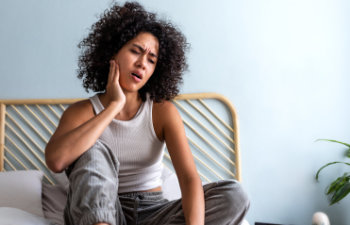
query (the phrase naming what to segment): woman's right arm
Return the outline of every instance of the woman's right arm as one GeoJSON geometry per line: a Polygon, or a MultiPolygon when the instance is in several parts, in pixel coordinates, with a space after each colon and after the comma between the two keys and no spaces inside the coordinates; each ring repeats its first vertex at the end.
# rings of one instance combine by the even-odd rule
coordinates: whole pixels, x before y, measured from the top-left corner
{"type": "Polygon", "coordinates": [[[62,116],[59,124],[55,132],[52,136],[47,145],[45,151],[45,157],[48,168],[55,172],[61,172],[92,146],[117,114],[121,111],[125,103],[125,96],[119,85],[119,70],[115,61],[111,62],[109,77],[106,92],[109,98],[109,105],[101,112],[95,116],[89,100],[85,100],[74,104],[65,111],[62,116]]]}

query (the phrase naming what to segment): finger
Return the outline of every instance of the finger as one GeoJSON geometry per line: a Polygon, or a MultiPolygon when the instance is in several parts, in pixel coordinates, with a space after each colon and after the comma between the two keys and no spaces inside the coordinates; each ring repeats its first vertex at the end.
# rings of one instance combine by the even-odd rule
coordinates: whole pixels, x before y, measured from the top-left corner
{"type": "Polygon", "coordinates": [[[115,80],[119,82],[120,72],[120,70],[119,65],[117,61],[115,61],[115,80]]]}
{"type": "Polygon", "coordinates": [[[115,72],[115,64],[114,60],[110,60],[110,65],[108,77],[108,83],[111,83],[113,80],[115,72]]]}

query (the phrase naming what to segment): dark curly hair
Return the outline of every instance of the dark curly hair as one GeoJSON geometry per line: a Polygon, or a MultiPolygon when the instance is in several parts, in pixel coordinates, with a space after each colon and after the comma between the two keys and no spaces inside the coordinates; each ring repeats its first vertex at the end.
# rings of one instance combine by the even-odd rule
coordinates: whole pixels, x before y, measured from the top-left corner
{"type": "Polygon", "coordinates": [[[81,50],[81,54],[79,58],[78,78],[82,79],[85,90],[89,93],[89,89],[95,92],[104,92],[107,84],[109,68],[109,61],[127,42],[135,37],[141,32],[148,32],[154,35],[158,40],[159,44],[159,48],[157,64],[154,73],[148,81],[139,91],[141,97],[144,102],[146,93],[149,93],[151,98],[156,102],[160,102],[164,100],[169,100],[176,96],[179,92],[179,84],[182,83],[182,74],[187,68],[185,53],[188,47],[185,37],[176,27],[167,21],[159,20],[154,13],[147,12],[138,2],[126,2],[123,7],[115,4],[108,10],[104,12],[96,23],[92,25],[90,34],[80,42],[78,46],[81,50]]]}

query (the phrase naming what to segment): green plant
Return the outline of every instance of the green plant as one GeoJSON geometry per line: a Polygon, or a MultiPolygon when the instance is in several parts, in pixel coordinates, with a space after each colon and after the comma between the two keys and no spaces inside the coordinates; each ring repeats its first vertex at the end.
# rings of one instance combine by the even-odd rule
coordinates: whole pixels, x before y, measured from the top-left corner
{"type": "MultiPolygon", "coordinates": [[[[326,196],[327,194],[330,198],[330,205],[334,205],[333,204],[338,202],[345,197],[350,193],[350,172],[346,172],[341,176],[335,179],[329,186],[326,191],[326,196]]],[[[335,161],[326,164],[319,169],[316,174],[316,179],[318,182],[319,178],[320,171],[327,167],[334,164],[344,164],[350,167],[350,163],[346,162],[339,161],[335,161]]],[[[344,145],[348,148],[345,153],[346,157],[350,159],[350,144],[334,140],[326,139],[320,139],[318,140],[325,141],[326,141],[338,143],[344,145]]]]}

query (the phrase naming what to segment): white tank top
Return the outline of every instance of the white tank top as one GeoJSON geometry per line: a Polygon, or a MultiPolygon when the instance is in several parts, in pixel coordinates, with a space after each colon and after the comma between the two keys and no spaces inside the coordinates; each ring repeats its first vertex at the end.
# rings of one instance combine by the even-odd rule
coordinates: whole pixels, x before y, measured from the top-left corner
{"type": "MultiPolygon", "coordinates": [[[[153,102],[147,94],[146,101],[142,103],[136,115],[131,120],[125,121],[114,119],[112,121],[99,138],[99,140],[106,144],[110,148],[117,158],[119,162],[119,186],[118,193],[132,192],[146,190],[158,187],[162,185],[161,176],[163,166],[162,162],[165,143],[159,140],[154,130],[152,118],[152,112],[153,102]]],[[[89,99],[93,106],[96,115],[100,113],[104,108],[97,94],[89,99]]]]}

